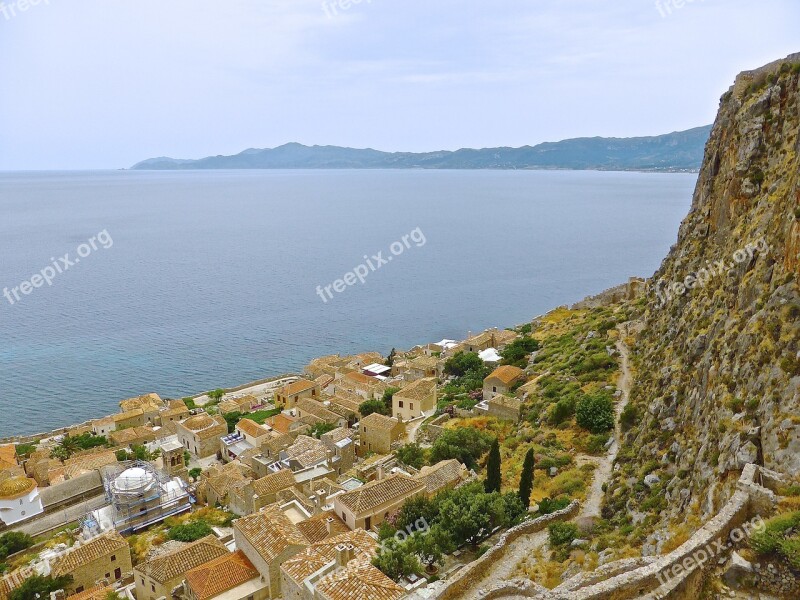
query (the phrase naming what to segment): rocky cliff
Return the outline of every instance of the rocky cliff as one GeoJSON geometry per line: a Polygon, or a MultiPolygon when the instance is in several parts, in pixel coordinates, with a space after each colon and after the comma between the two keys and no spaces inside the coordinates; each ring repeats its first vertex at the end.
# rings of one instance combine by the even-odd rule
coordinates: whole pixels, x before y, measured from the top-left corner
{"type": "Polygon", "coordinates": [[[651,282],[649,293],[641,306],[643,327],[634,342],[637,373],[627,420],[629,425],[613,481],[607,488],[605,516],[627,526],[648,555],[663,551],[668,538],[674,540],[682,524],[708,520],[732,496],[743,465],[752,461],[794,478],[800,474],[800,334],[800,138],[800,53],[742,75],[722,98],[719,113],[712,130],[690,212],[680,228],[678,240],[651,282]]]}

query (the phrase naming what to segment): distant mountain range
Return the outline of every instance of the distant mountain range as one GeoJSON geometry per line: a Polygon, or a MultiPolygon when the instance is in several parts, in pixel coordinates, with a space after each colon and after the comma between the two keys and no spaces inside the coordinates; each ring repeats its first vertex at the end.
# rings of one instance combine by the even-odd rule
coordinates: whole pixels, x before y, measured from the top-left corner
{"type": "Polygon", "coordinates": [[[455,151],[440,151],[423,153],[385,152],[369,149],[357,149],[333,146],[307,146],[296,143],[289,143],[273,149],[250,149],[233,156],[215,156],[196,160],[174,159],[165,157],[148,159],[133,166],[136,170],[259,169],[530,169],[623,170],[673,172],[678,171],[698,171],[702,163],[705,146],[711,131],[711,125],[659,136],[626,138],[580,138],[517,148],[462,149],[455,151]]]}

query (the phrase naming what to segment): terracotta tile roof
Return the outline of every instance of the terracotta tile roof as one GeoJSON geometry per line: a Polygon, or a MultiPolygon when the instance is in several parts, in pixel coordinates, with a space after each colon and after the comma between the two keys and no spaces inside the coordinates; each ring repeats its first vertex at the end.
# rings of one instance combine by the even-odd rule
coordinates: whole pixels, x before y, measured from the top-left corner
{"type": "Polygon", "coordinates": [[[353,383],[364,385],[370,387],[374,387],[380,383],[380,381],[372,377],[368,376],[356,371],[346,374],[345,379],[353,383]]]}
{"type": "Polygon", "coordinates": [[[424,378],[415,381],[395,393],[396,396],[412,400],[421,400],[429,397],[436,391],[436,379],[432,378],[424,378]]]}
{"type": "Polygon", "coordinates": [[[36,574],[31,566],[25,566],[10,573],[0,578],[0,600],[6,600],[12,591],[20,586],[26,580],[36,574]]]}
{"type": "Polygon", "coordinates": [[[280,393],[287,396],[296,395],[316,387],[317,385],[315,382],[304,379],[300,379],[281,388],[280,393]]]}
{"type": "Polygon", "coordinates": [[[261,448],[264,449],[268,449],[273,455],[288,447],[293,443],[294,439],[290,434],[286,433],[285,434],[281,433],[273,437],[262,443],[261,448]]]}
{"type": "Polygon", "coordinates": [[[8,444],[6,445],[0,445],[0,470],[17,466],[16,452],[16,448],[14,444],[8,444]]]}
{"type": "Polygon", "coordinates": [[[269,435],[269,431],[251,419],[243,418],[237,423],[236,428],[246,435],[251,437],[258,438],[269,435]]]}
{"type": "Polygon", "coordinates": [[[501,381],[505,384],[508,385],[512,383],[525,373],[523,370],[517,367],[509,365],[503,365],[494,370],[487,378],[488,379],[495,378],[501,381]]]}
{"type": "Polygon", "coordinates": [[[255,494],[259,496],[267,496],[273,494],[290,487],[294,486],[296,482],[293,472],[288,469],[283,469],[277,472],[269,474],[264,477],[257,480],[253,481],[252,485],[255,494]]]}
{"type": "Polygon", "coordinates": [[[286,455],[289,459],[294,460],[306,467],[313,466],[325,461],[328,457],[328,450],[323,442],[314,438],[305,435],[301,435],[296,438],[294,443],[285,450],[286,455]]]}
{"type": "Polygon", "coordinates": [[[307,542],[300,531],[276,505],[269,505],[261,511],[234,521],[234,527],[236,531],[241,533],[259,555],[269,564],[286,549],[292,546],[307,546],[307,542]]]}
{"type": "Polygon", "coordinates": [[[438,462],[436,465],[424,467],[414,478],[426,486],[426,493],[432,495],[451,485],[455,485],[467,478],[466,468],[456,459],[438,462]]]}
{"type": "Polygon", "coordinates": [[[187,544],[180,548],[160,555],[137,566],[135,570],[162,584],[167,583],[185,574],[187,571],[229,554],[227,548],[214,535],[210,535],[194,542],[187,544]]]}
{"type": "Polygon", "coordinates": [[[124,421],[142,416],[145,412],[140,408],[138,408],[133,410],[127,411],[113,415],[112,416],[113,420],[116,422],[124,421]]]}
{"type": "Polygon", "coordinates": [[[208,600],[260,576],[259,573],[242,551],[237,552],[218,558],[190,570],[186,574],[186,581],[191,588],[197,600],[208,600]]]}
{"type": "Polygon", "coordinates": [[[98,585],[76,594],[71,595],[67,597],[67,600],[105,600],[109,593],[116,591],[113,585],[106,586],[102,585],[98,585]]]}
{"type": "Polygon", "coordinates": [[[367,426],[367,429],[377,429],[389,431],[394,429],[400,423],[397,419],[376,413],[372,413],[360,421],[360,426],[362,429],[367,426]]]}
{"type": "Polygon", "coordinates": [[[97,452],[81,455],[68,459],[64,463],[64,473],[72,478],[89,471],[98,470],[104,466],[110,465],[118,462],[114,450],[102,450],[97,452]]]}
{"type": "Polygon", "coordinates": [[[336,500],[348,508],[356,515],[366,512],[390,502],[406,498],[425,489],[425,483],[418,481],[412,477],[401,474],[395,474],[381,480],[371,482],[352,491],[336,496],[336,500]]]}
{"type": "Polygon", "coordinates": [[[339,427],[321,435],[321,441],[334,444],[348,438],[352,439],[356,435],[354,431],[346,427],[339,427]]]}
{"type": "Polygon", "coordinates": [[[334,536],[348,532],[349,528],[342,521],[333,511],[326,511],[310,518],[297,524],[297,526],[303,536],[312,544],[320,542],[334,536]],[[330,526],[331,531],[328,530],[329,526],[328,519],[331,519],[330,526]]]}
{"type": "Polygon", "coordinates": [[[433,370],[437,368],[439,361],[436,357],[430,357],[426,355],[421,355],[411,360],[407,365],[411,368],[426,370],[433,370]]]}
{"type": "Polygon", "coordinates": [[[164,405],[163,400],[156,393],[150,393],[134,398],[121,401],[119,405],[123,413],[133,411],[137,409],[141,409],[145,412],[152,412],[160,410],[164,405]]]}
{"type": "Polygon", "coordinates": [[[347,531],[314,544],[292,558],[283,563],[280,569],[297,582],[301,582],[314,573],[325,566],[336,558],[336,546],[343,544],[349,544],[353,546],[353,551],[355,555],[366,554],[371,557],[375,555],[377,550],[377,541],[361,528],[353,531],[347,531]]]}
{"type": "Polygon", "coordinates": [[[397,600],[406,596],[406,591],[371,564],[369,557],[360,557],[349,562],[347,566],[321,579],[316,585],[316,590],[327,599],[334,600],[397,600]]]}
{"type": "Polygon", "coordinates": [[[333,376],[327,374],[323,374],[313,380],[321,387],[319,388],[324,388],[331,384],[334,380],[333,376]]]}
{"type": "Polygon", "coordinates": [[[144,439],[155,439],[155,432],[151,427],[139,426],[111,432],[109,435],[109,439],[113,445],[124,446],[129,445],[130,443],[144,439]]]}
{"type": "Polygon", "coordinates": [[[221,436],[227,434],[227,424],[222,416],[217,416],[213,417],[207,414],[198,414],[180,422],[181,427],[190,431],[196,435],[200,439],[206,439],[216,436],[221,436]]]}
{"type": "Polygon", "coordinates": [[[231,488],[240,484],[244,485],[251,482],[249,475],[250,470],[246,466],[234,461],[223,466],[209,473],[206,479],[207,485],[212,488],[220,499],[224,499],[228,494],[231,488]]]}
{"type": "Polygon", "coordinates": [[[285,434],[289,433],[291,425],[295,423],[296,419],[283,414],[279,414],[268,419],[266,423],[277,432],[285,434]]]}
{"type": "Polygon", "coordinates": [[[341,417],[327,408],[326,406],[316,400],[306,398],[304,399],[299,399],[297,403],[297,408],[301,411],[311,414],[328,423],[337,423],[341,417]]]}
{"type": "Polygon", "coordinates": [[[492,334],[488,331],[471,337],[465,340],[464,344],[472,346],[477,346],[488,343],[491,344],[492,338],[492,334]]]}
{"type": "Polygon", "coordinates": [[[127,541],[116,531],[112,530],[78,546],[74,546],[64,554],[55,560],[51,568],[52,575],[57,577],[74,573],[78,569],[102,557],[120,552],[130,552],[127,541]]]}

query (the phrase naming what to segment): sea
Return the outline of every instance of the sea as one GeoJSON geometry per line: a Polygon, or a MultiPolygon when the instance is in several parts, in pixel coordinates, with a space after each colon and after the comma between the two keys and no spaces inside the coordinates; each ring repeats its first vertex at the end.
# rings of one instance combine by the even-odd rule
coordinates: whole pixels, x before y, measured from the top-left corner
{"type": "Polygon", "coordinates": [[[679,223],[689,210],[697,175],[582,171],[284,170],[276,171],[183,171],[0,172],[0,437],[43,432],[116,412],[120,400],[154,391],[165,398],[177,398],[300,370],[312,357],[406,348],[447,338],[460,339],[489,327],[510,327],[623,282],[632,276],[651,276],[676,240],[679,223]]]}

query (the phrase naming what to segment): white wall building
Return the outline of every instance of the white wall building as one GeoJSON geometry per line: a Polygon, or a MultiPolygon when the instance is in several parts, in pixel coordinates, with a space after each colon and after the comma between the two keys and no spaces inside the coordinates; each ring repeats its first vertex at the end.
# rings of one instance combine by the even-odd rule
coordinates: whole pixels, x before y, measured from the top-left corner
{"type": "Polygon", "coordinates": [[[28,519],[44,512],[36,481],[22,476],[8,478],[0,483],[0,521],[9,526],[28,519]]]}

